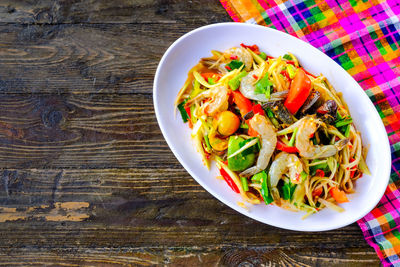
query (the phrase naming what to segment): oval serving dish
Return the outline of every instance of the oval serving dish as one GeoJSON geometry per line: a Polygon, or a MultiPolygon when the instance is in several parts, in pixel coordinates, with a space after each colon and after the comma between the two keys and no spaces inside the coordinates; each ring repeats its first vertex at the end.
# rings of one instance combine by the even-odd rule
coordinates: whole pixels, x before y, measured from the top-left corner
{"type": "Polygon", "coordinates": [[[364,216],[374,208],[384,194],[389,179],[391,164],[391,157],[389,144],[386,132],[382,122],[373,104],[358,84],[344,69],[322,52],[299,39],[279,31],[262,26],[242,23],[220,23],[199,28],[186,34],[173,43],[165,53],[158,66],[154,81],[153,95],[155,111],[160,128],[169,146],[179,161],[197,182],[218,199],[230,207],[247,216],[264,223],[282,228],[301,231],[321,231],[335,229],[351,224],[364,216]],[[350,202],[339,205],[346,210],[341,213],[328,209],[324,209],[320,212],[312,215],[303,220],[301,218],[306,213],[289,211],[272,205],[253,205],[245,203],[248,209],[240,207],[237,203],[243,201],[240,195],[233,192],[223,180],[215,179],[219,174],[214,163],[210,171],[203,165],[200,154],[196,151],[190,136],[190,130],[182,121],[179,114],[174,115],[174,99],[186,80],[188,71],[198,63],[200,59],[211,55],[211,50],[223,51],[240,43],[257,44],[261,50],[272,56],[276,57],[291,52],[297,57],[304,68],[314,74],[324,74],[338,92],[342,92],[344,99],[347,103],[356,128],[361,134],[364,146],[370,147],[366,161],[372,175],[365,175],[356,181],[356,192],[348,195],[350,202]]]}

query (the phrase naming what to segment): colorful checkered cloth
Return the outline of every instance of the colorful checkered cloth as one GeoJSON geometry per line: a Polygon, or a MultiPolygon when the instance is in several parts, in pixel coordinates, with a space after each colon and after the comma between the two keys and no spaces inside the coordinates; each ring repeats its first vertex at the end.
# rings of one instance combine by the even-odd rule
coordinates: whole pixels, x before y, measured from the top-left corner
{"type": "Polygon", "coordinates": [[[375,0],[371,1],[343,0],[241,0],[221,0],[222,4],[234,21],[241,22],[256,23],[283,31],[308,42],[328,55],[350,73],[365,91],[377,109],[386,128],[391,146],[392,160],[392,171],[389,184],[385,194],[376,208],[363,218],[358,221],[366,240],[376,251],[384,265],[400,265],[400,179],[399,175],[400,165],[400,51],[400,0],[375,0]]]}

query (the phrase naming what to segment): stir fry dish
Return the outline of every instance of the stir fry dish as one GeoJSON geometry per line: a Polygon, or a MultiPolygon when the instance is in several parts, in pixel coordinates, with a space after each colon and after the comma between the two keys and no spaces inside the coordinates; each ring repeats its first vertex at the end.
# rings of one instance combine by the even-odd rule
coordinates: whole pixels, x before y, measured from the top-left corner
{"type": "Polygon", "coordinates": [[[218,178],[224,179],[229,187],[247,202],[253,204],[272,204],[289,210],[306,212],[305,217],[327,207],[340,212],[344,210],[338,203],[349,202],[347,195],[355,191],[355,181],[365,174],[370,174],[365,161],[367,150],[363,147],[360,134],[356,129],[346,104],[341,94],[337,92],[323,75],[315,76],[303,68],[296,57],[290,53],[275,58],[260,51],[258,45],[241,45],[222,52],[212,51],[212,57],[203,58],[189,71],[187,80],[178,94],[175,103],[175,110],[179,110],[183,120],[192,129],[191,136],[204,164],[209,168],[214,161],[221,174],[218,178]]]}

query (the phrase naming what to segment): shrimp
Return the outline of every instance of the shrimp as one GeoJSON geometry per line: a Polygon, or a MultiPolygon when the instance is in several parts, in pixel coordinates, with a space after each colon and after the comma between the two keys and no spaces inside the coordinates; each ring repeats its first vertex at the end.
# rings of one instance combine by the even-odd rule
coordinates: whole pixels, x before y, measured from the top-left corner
{"type": "Polygon", "coordinates": [[[190,106],[193,102],[197,102],[207,98],[211,98],[211,100],[206,102],[201,108],[200,112],[201,112],[210,116],[214,115],[218,112],[227,110],[229,105],[228,100],[229,99],[228,92],[229,92],[227,87],[223,85],[219,86],[217,86],[210,89],[202,93],[201,93],[194,98],[190,100],[185,104],[190,106]]]}
{"type": "Polygon", "coordinates": [[[277,141],[277,138],[274,126],[263,116],[259,114],[255,114],[253,118],[249,120],[250,127],[260,134],[261,138],[261,149],[257,160],[256,165],[242,172],[239,176],[250,176],[259,172],[266,168],[275,149],[277,141]]]}
{"type": "Polygon", "coordinates": [[[244,63],[246,72],[247,71],[251,71],[250,70],[253,64],[253,58],[250,52],[245,49],[242,47],[232,47],[224,52],[224,55],[227,55],[229,59],[230,58],[237,57],[238,60],[244,63]]]}
{"type": "Polygon", "coordinates": [[[240,85],[240,91],[246,98],[263,102],[267,102],[268,100],[265,95],[266,94],[256,94],[255,91],[255,84],[258,80],[254,77],[259,77],[261,78],[264,68],[260,67],[250,72],[246,76],[242,78],[240,85]]]}
{"type": "Polygon", "coordinates": [[[202,58],[201,63],[210,69],[217,69],[220,73],[224,74],[228,73],[226,66],[233,58],[238,58],[236,59],[242,62],[243,62],[245,66],[245,70],[249,72],[252,67],[253,63],[253,58],[250,52],[245,49],[242,47],[232,47],[224,52],[223,55],[216,59],[215,56],[207,58],[202,58]]]}
{"type": "Polygon", "coordinates": [[[276,156],[274,161],[273,161],[269,170],[269,180],[271,188],[272,195],[274,199],[279,199],[279,192],[277,189],[277,185],[283,174],[289,172],[289,177],[292,183],[297,184],[301,183],[300,175],[303,170],[303,166],[299,158],[294,154],[290,154],[285,152],[281,152],[276,156]]]}
{"type": "Polygon", "coordinates": [[[310,139],[313,135],[319,126],[322,122],[319,120],[311,116],[307,116],[295,123],[298,125],[298,132],[295,139],[296,147],[299,151],[300,156],[310,159],[321,158],[326,158],[334,155],[345,147],[349,141],[349,139],[343,139],[339,141],[332,145],[313,145],[310,139]]]}

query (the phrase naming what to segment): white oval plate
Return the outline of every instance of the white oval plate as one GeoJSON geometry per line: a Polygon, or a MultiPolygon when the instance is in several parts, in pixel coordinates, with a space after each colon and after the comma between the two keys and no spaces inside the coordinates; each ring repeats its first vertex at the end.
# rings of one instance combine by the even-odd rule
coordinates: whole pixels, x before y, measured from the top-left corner
{"type": "Polygon", "coordinates": [[[220,23],[199,28],[186,34],[173,43],[165,53],[160,62],[155,76],[153,92],[155,111],[159,125],[166,140],[171,149],[180,162],[196,181],[219,200],[239,212],[258,221],[281,228],[303,231],[321,231],[335,229],[351,224],[364,216],[375,207],[383,195],[389,180],[391,164],[391,156],[387,135],[381,120],[378,114],[370,100],[359,85],[344,69],[322,52],[310,45],[294,37],[279,31],[262,26],[239,23],[220,23]],[[211,56],[211,50],[223,51],[244,42],[249,45],[257,44],[261,51],[276,57],[290,52],[297,56],[304,68],[312,73],[325,75],[337,91],[343,92],[344,99],[348,103],[350,111],[357,129],[361,132],[364,145],[370,145],[367,161],[372,176],[365,175],[356,182],[356,193],[348,195],[350,202],[341,205],[346,211],[341,213],[326,209],[303,220],[301,218],[305,213],[288,211],[272,205],[267,206],[263,204],[257,205],[247,204],[249,211],[236,204],[242,201],[240,195],[233,192],[223,180],[215,179],[219,175],[214,164],[210,172],[204,165],[191,140],[189,127],[183,123],[180,115],[174,116],[173,103],[178,92],[186,80],[188,71],[203,57],[211,56]]]}

